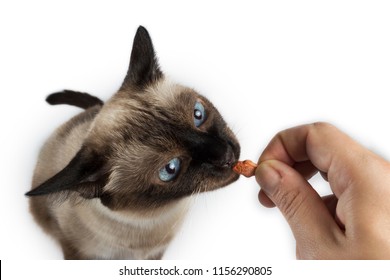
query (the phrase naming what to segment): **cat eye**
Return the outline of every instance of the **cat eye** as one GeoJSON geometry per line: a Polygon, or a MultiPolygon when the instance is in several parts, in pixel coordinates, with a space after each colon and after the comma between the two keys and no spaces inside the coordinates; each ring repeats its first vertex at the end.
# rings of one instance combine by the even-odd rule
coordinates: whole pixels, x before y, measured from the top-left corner
{"type": "Polygon", "coordinates": [[[194,123],[196,127],[198,127],[203,124],[206,119],[206,114],[205,109],[202,103],[198,101],[197,101],[194,106],[194,123]]]}
{"type": "Polygon", "coordinates": [[[164,167],[159,170],[159,176],[160,180],[164,182],[168,182],[174,179],[178,174],[180,170],[180,163],[181,165],[180,159],[176,158],[174,158],[168,162],[164,167]]]}

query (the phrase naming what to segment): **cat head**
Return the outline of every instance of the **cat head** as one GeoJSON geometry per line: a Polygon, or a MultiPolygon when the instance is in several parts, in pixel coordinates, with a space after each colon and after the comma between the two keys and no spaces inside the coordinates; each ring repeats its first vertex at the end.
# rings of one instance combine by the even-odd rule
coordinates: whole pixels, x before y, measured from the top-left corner
{"type": "Polygon", "coordinates": [[[128,71],[120,89],[111,99],[106,102],[95,118],[80,150],[64,169],[44,183],[31,191],[27,195],[42,195],[65,191],[77,192],[86,199],[99,198],[105,206],[115,210],[134,209],[142,210],[155,208],[195,193],[213,190],[228,185],[239,178],[230,168],[238,160],[240,149],[238,141],[217,110],[209,100],[192,89],[174,83],[167,79],[160,69],[149,34],[145,28],[139,27],[135,36],[128,71]]]}

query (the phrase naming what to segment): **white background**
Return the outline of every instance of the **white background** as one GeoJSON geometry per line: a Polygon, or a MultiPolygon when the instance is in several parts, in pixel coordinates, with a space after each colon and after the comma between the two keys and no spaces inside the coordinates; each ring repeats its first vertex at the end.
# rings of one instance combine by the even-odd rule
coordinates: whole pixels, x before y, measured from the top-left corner
{"type": "MultiPolygon", "coordinates": [[[[288,127],[320,120],[333,123],[363,144],[386,158],[390,159],[390,114],[388,97],[390,90],[390,3],[386,1],[111,1],[0,1],[0,94],[1,98],[0,193],[1,220],[0,233],[0,260],[62,259],[62,253],[55,243],[33,222],[24,193],[29,190],[33,170],[40,147],[53,130],[81,110],[67,106],[50,106],[43,101],[49,93],[64,89],[86,91],[106,100],[119,88],[126,72],[133,38],[138,25],[144,25],[150,33],[163,71],[175,81],[194,88],[212,101],[238,136],[242,147],[242,158],[256,161],[264,148],[275,133],[288,127]]],[[[286,223],[277,209],[266,209],[259,205],[257,198],[258,187],[254,179],[242,178],[235,183],[221,190],[201,195],[197,198],[185,223],[166,253],[164,259],[221,261],[248,260],[287,260],[295,258],[295,246],[293,237],[286,223]]],[[[316,178],[313,182],[322,194],[328,193],[326,185],[316,178]]]]}

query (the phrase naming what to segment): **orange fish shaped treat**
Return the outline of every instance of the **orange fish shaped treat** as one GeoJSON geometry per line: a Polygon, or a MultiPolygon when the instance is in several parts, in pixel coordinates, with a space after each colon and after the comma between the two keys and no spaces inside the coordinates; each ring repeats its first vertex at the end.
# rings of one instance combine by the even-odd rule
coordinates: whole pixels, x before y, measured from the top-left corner
{"type": "Polygon", "coordinates": [[[250,160],[245,160],[243,161],[238,161],[233,167],[233,171],[237,173],[238,174],[243,175],[248,178],[253,176],[255,175],[255,171],[258,165],[250,160]]]}

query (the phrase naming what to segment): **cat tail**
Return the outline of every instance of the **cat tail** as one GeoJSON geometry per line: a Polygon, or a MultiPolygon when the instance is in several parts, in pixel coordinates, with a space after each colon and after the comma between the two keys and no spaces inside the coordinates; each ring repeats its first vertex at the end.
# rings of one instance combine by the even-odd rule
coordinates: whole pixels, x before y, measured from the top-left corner
{"type": "Polygon", "coordinates": [[[98,105],[103,106],[104,102],[98,98],[87,93],[80,92],[69,90],[63,90],[63,91],[50,94],[46,99],[46,103],[47,102],[52,105],[64,104],[76,106],[85,109],[87,109],[96,105],[98,105]]]}

